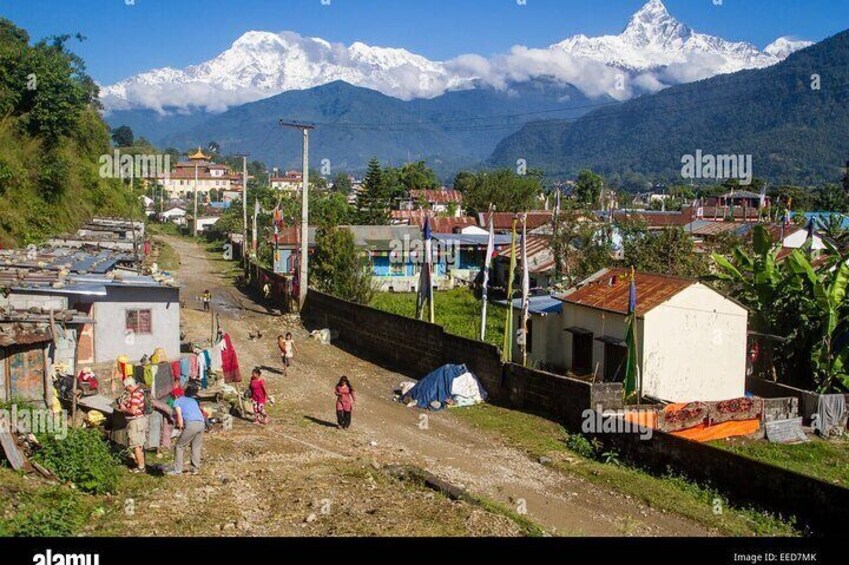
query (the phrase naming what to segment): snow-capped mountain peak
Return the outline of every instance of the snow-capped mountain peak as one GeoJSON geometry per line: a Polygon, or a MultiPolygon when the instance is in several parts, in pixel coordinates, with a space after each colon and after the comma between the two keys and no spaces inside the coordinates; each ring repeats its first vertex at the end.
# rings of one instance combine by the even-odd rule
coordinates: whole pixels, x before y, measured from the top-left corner
{"type": "Polygon", "coordinates": [[[147,71],[101,89],[101,98],[107,110],[134,108],[202,108],[217,111],[291,90],[310,88],[340,80],[402,99],[431,98],[450,90],[486,84],[499,88],[538,77],[549,77],[573,85],[590,97],[606,94],[621,99],[645,91],[748,68],[764,67],[777,63],[796,50],[811,44],[783,36],[762,51],[748,43],[731,41],[697,32],[672,16],[661,0],[650,0],[631,17],[621,34],[594,37],[578,34],[546,48],[514,47],[510,52],[486,58],[471,53],[446,62],[434,61],[400,48],[377,47],[356,41],[349,46],[319,38],[305,37],[293,32],[248,31],[235,40],[229,48],[211,60],[180,70],[168,67],[147,71]],[[613,90],[614,79],[623,71],[633,78],[634,88],[613,90]]]}

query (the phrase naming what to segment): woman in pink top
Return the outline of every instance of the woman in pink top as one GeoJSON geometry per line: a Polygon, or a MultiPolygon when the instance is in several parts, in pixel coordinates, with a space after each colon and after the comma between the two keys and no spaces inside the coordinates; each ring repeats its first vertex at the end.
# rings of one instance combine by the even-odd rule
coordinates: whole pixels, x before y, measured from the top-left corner
{"type": "Polygon", "coordinates": [[[351,416],[353,405],[356,400],[354,391],[351,384],[346,376],[342,376],[335,388],[336,399],[336,410],[338,429],[348,429],[351,423],[351,416]]]}
{"type": "Polygon", "coordinates": [[[265,405],[268,400],[268,394],[265,382],[259,369],[255,368],[252,372],[249,388],[251,393],[251,400],[253,401],[255,420],[256,423],[264,425],[268,423],[269,418],[265,411],[265,405]]]}

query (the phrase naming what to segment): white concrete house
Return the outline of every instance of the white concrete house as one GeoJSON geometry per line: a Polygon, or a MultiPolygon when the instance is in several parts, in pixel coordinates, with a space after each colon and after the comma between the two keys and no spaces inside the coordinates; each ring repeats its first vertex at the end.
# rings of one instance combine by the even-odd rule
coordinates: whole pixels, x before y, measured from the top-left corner
{"type": "MultiPolygon", "coordinates": [[[[740,304],[696,280],[637,272],[636,277],[637,351],[641,395],[669,402],[714,401],[742,397],[745,392],[748,311],[740,304]]],[[[597,381],[616,382],[623,381],[627,348],[625,341],[630,290],[630,273],[623,269],[603,269],[560,297],[563,302],[560,332],[549,332],[540,362],[582,374],[594,374],[597,381]],[[562,347],[548,347],[552,339],[562,347]]],[[[533,348],[539,352],[538,336],[533,336],[533,348]]]]}
{"type": "Polygon", "coordinates": [[[174,206],[165,211],[160,214],[160,218],[164,221],[172,222],[178,225],[185,225],[187,221],[187,212],[183,207],[174,206]]]}

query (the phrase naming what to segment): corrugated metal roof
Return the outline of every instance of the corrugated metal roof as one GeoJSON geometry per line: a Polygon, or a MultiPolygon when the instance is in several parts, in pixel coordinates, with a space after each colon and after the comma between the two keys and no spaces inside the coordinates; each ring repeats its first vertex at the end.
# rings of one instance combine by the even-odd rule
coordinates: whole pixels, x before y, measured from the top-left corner
{"type": "MultiPolygon", "coordinates": [[[[630,272],[622,268],[609,268],[598,272],[571,291],[559,296],[564,302],[622,314],[628,314],[630,290],[630,272]]],[[[637,301],[636,306],[637,315],[641,316],[668,300],[683,290],[695,284],[695,280],[650,273],[635,272],[637,301]]]]}
{"type": "MultiPolygon", "coordinates": [[[[529,211],[527,214],[527,229],[532,230],[537,228],[552,221],[553,212],[549,211],[529,211]]],[[[502,231],[507,230],[512,230],[513,218],[518,215],[511,212],[495,212],[493,216],[493,221],[494,229],[502,231]]],[[[486,229],[488,228],[489,212],[479,213],[479,225],[486,229]]],[[[517,229],[521,229],[521,219],[518,220],[517,229]]]]}
{"type": "MultiPolygon", "coordinates": [[[[534,314],[545,315],[555,313],[561,313],[563,304],[561,300],[549,295],[533,296],[529,298],[529,311],[534,314]]],[[[517,309],[521,309],[522,305],[522,298],[517,298],[512,301],[513,308],[517,309]]],[[[505,306],[509,305],[507,300],[496,301],[500,304],[505,306]]]]}

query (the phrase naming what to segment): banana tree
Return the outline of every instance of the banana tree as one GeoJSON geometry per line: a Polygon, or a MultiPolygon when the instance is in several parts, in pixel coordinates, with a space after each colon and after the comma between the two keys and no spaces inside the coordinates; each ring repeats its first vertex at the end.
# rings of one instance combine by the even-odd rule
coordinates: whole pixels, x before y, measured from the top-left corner
{"type": "Polygon", "coordinates": [[[815,344],[811,351],[811,360],[818,386],[819,392],[829,392],[837,386],[849,389],[849,318],[845,301],[849,284],[849,262],[846,257],[840,255],[840,262],[816,270],[804,253],[795,249],[788,258],[787,263],[790,269],[802,282],[805,289],[810,293],[809,298],[816,307],[819,321],[815,344]]]}
{"type": "Polygon", "coordinates": [[[753,228],[753,254],[749,254],[739,246],[733,249],[733,262],[721,255],[714,253],[712,258],[718,268],[715,274],[710,278],[727,282],[735,289],[734,296],[750,309],[753,315],[753,329],[759,332],[770,334],[776,333],[774,310],[781,302],[781,298],[789,282],[787,275],[778,265],[777,258],[780,246],[774,244],[771,234],[764,226],[759,224],[753,228]]]}

